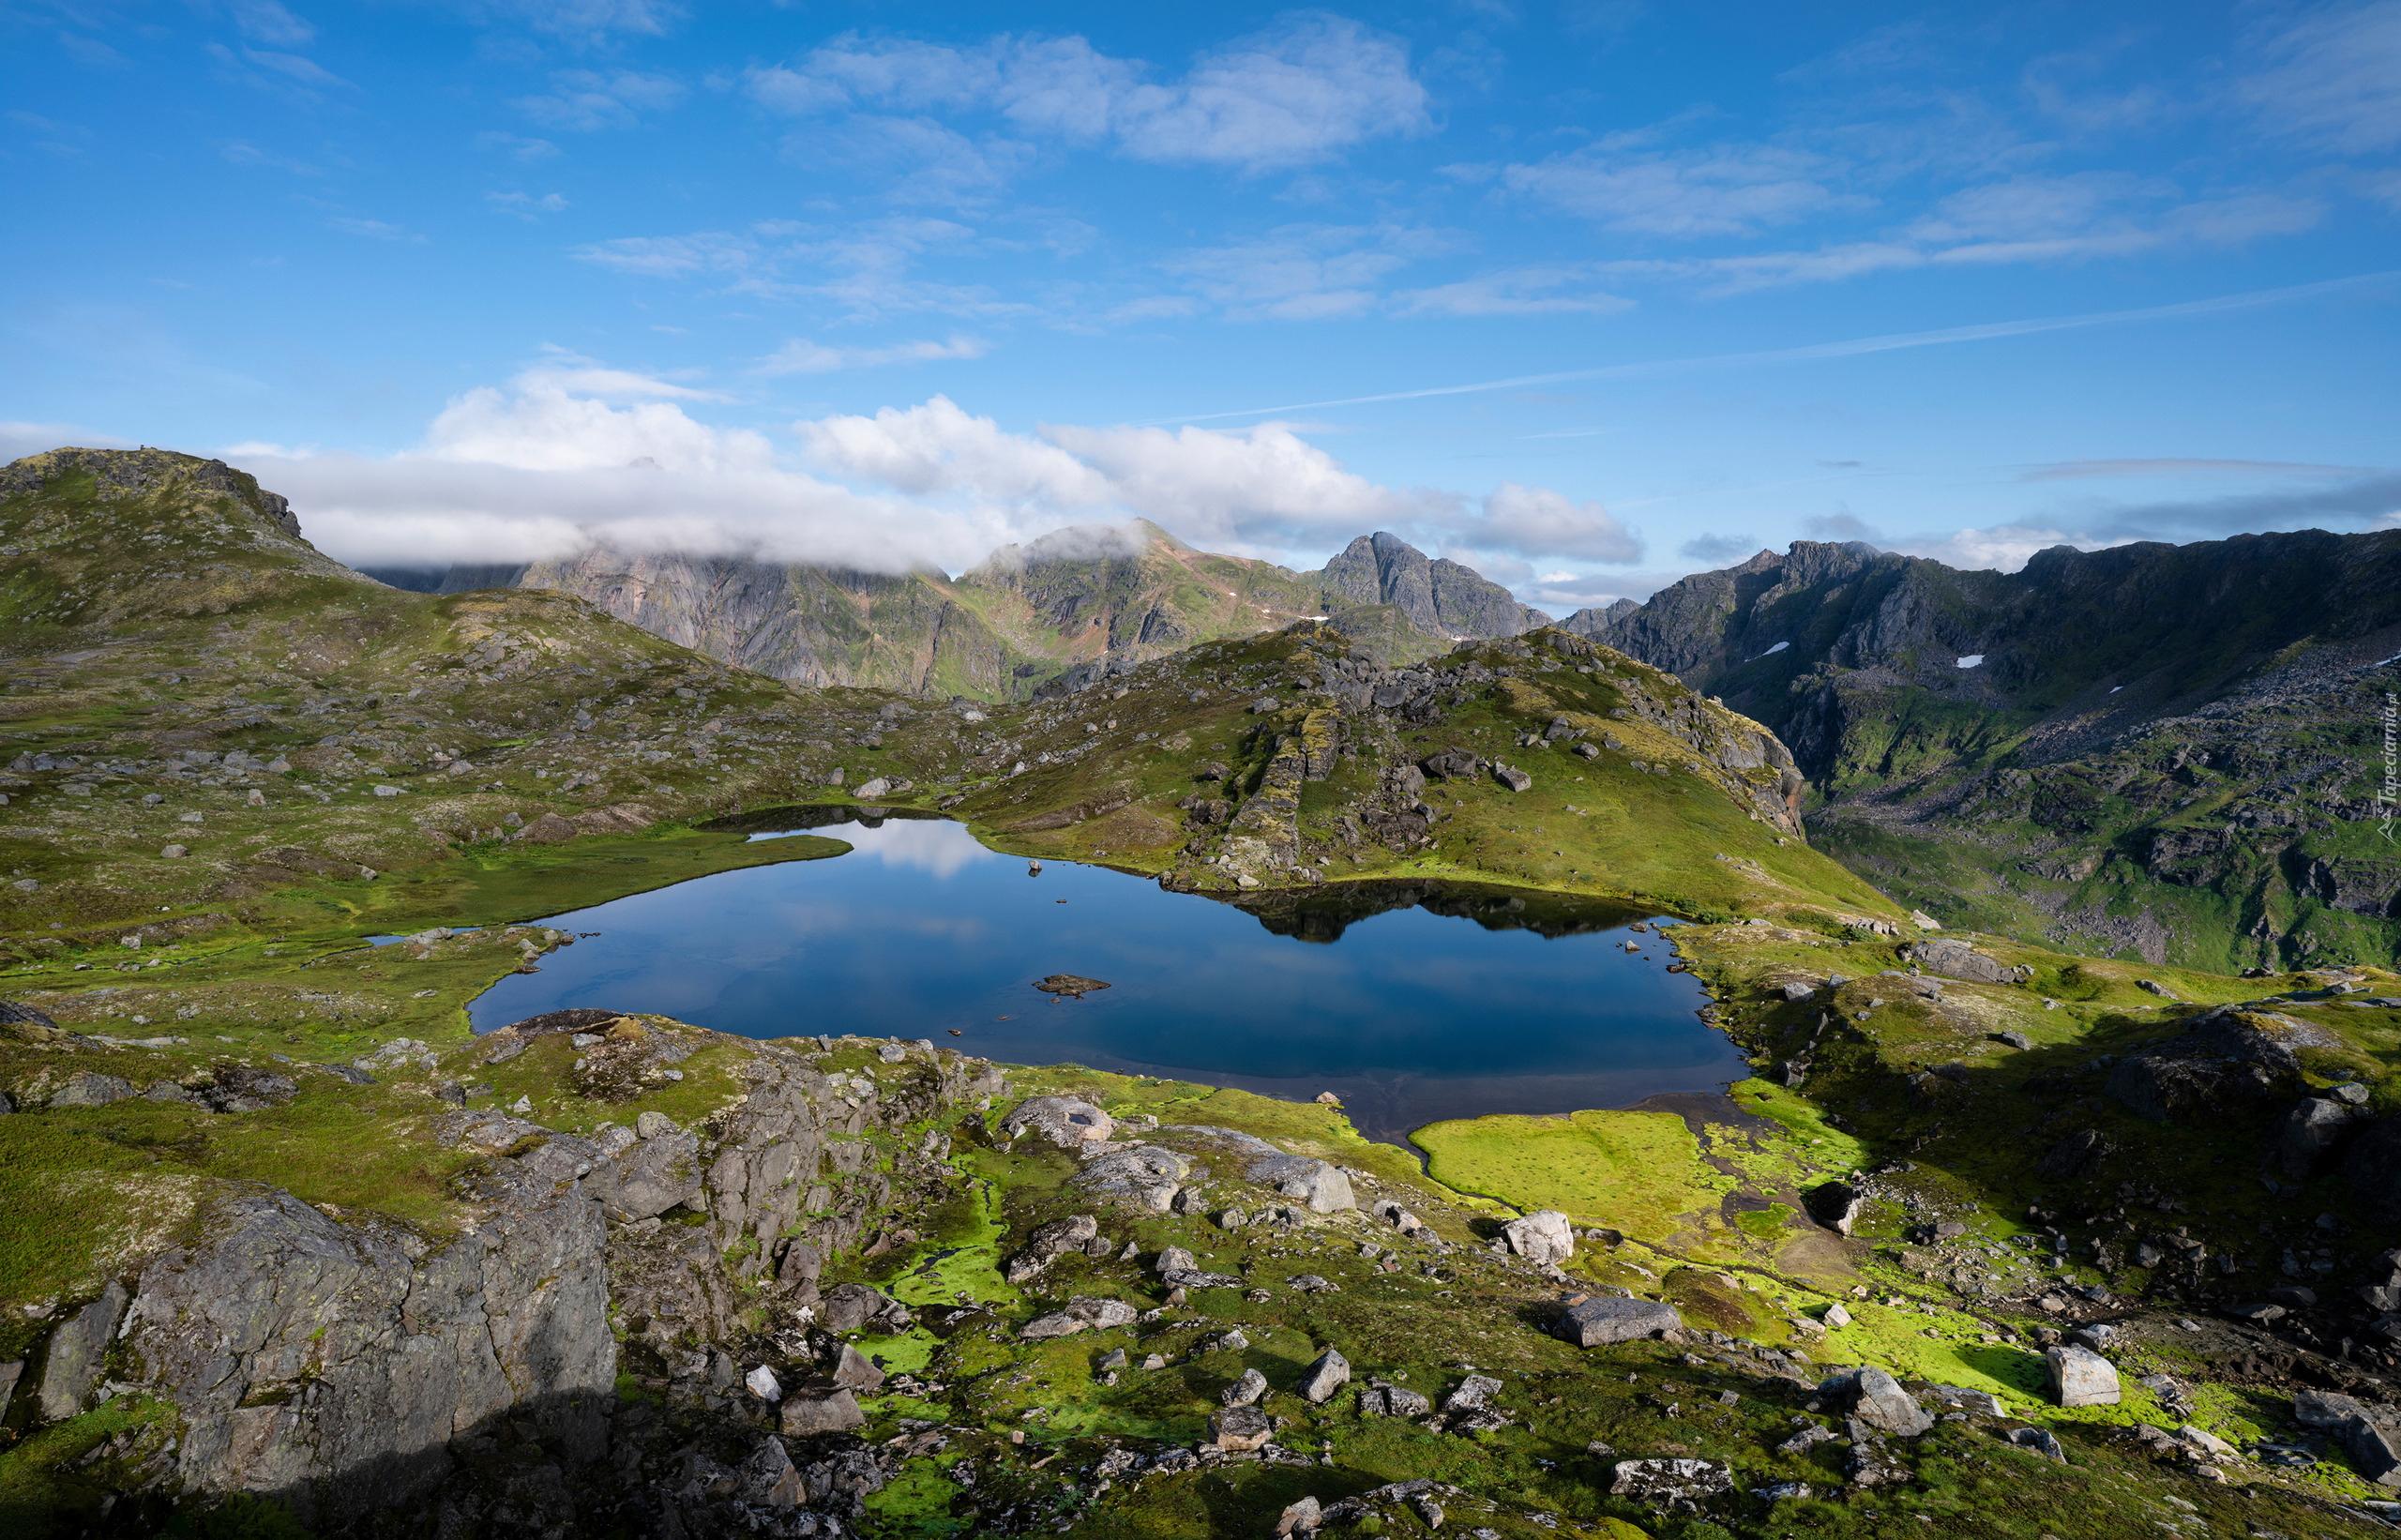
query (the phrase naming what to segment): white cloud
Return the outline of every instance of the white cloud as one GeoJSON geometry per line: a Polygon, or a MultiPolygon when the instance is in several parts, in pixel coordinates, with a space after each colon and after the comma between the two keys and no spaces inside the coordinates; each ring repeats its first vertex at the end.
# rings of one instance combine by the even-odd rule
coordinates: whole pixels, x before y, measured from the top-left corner
{"type": "Polygon", "coordinates": [[[1532,555],[1569,556],[1613,564],[1639,561],[1644,548],[1639,538],[1628,531],[1597,502],[1578,503],[1552,490],[1504,481],[1483,500],[1481,521],[1462,536],[1471,542],[1532,555]]]}
{"type": "Polygon", "coordinates": [[[581,41],[598,42],[616,33],[661,36],[685,14],[684,8],[666,0],[484,0],[485,8],[495,14],[510,17],[536,30],[581,41]]]}
{"type": "Polygon", "coordinates": [[[2016,524],[2003,524],[1982,529],[1964,529],[1940,538],[1923,537],[1892,541],[1887,548],[1908,555],[1930,558],[1958,569],[2016,573],[2038,551],[2057,545],[2071,545],[2087,551],[2129,543],[2132,537],[2101,538],[2086,533],[2016,524]]]}
{"type": "Polygon", "coordinates": [[[2366,5],[2320,7],[2256,42],[2266,67],[2241,83],[2238,93],[2273,128],[2341,154],[2383,150],[2401,143],[2401,0],[2378,0],[2366,5]]]}
{"type": "Polygon", "coordinates": [[[1394,311],[1404,316],[1482,317],[1563,314],[1610,314],[1631,308],[1633,301],[1596,288],[1587,268],[1572,264],[1512,268],[1447,284],[1400,292],[1391,296],[1394,311]]]}
{"type": "Polygon", "coordinates": [[[234,0],[230,8],[238,28],[244,35],[260,43],[285,48],[306,45],[315,37],[316,29],[313,24],[295,15],[275,0],[234,0]]]}
{"type": "Polygon", "coordinates": [[[1426,91],[1411,72],[1405,43],[1347,18],[1295,16],[1197,59],[1183,79],[1169,85],[1146,83],[1147,66],[1101,54],[1083,38],[998,38],[970,50],[903,39],[838,38],[789,67],[753,68],[745,78],[752,98],[770,110],[800,116],[882,106],[914,113],[994,112],[1019,131],[1086,143],[1112,139],[1121,152],[1138,159],[1227,166],[1254,172],[1315,163],[1373,138],[1422,132],[1430,127],[1426,91]]]}
{"type": "Polygon", "coordinates": [[[844,414],[793,425],[811,461],[836,474],[878,484],[914,496],[965,492],[996,502],[1034,507],[1050,516],[1078,517],[1109,506],[1113,493],[1106,477],[1057,445],[1001,430],[993,419],[971,415],[939,394],[916,408],[880,410],[872,418],[844,414]]]}
{"type": "Polygon", "coordinates": [[[1500,174],[1503,186],[1623,233],[1684,238],[1746,234],[1838,207],[1862,207],[1864,200],[1836,193],[1824,184],[1831,167],[1822,158],[1803,150],[1760,144],[1727,144],[1686,150],[1653,149],[1648,133],[1618,134],[1539,162],[1509,165],[1500,174]]]}
{"type": "Polygon", "coordinates": [[[955,335],[945,340],[920,340],[881,347],[833,347],[806,339],[791,339],[774,353],[760,359],[750,371],[754,374],[775,376],[797,373],[818,373],[898,363],[979,358],[989,351],[989,343],[976,337],[955,335]]]}
{"type": "Polygon", "coordinates": [[[562,194],[554,192],[536,197],[521,191],[492,191],[486,194],[486,203],[499,212],[531,221],[542,215],[562,212],[570,205],[562,194]]]}
{"type": "Polygon", "coordinates": [[[344,233],[383,241],[400,243],[423,243],[427,237],[410,232],[404,227],[378,220],[347,217],[333,217],[327,221],[330,226],[344,233]]]}
{"type": "Polygon", "coordinates": [[[0,464],[23,457],[63,447],[128,448],[135,446],[130,441],[68,423],[0,420],[0,464]]]}
{"type": "Polygon", "coordinates": [[[633,127],[642,112],[667,109],[681,98],[685,88],[671,77],[621,70],[608,76],[589,69],[557,71],[551,76],[552,90],[550,94],[519,98],[515,105],[531,118],[551,127],[578,131],[633,127]]]}

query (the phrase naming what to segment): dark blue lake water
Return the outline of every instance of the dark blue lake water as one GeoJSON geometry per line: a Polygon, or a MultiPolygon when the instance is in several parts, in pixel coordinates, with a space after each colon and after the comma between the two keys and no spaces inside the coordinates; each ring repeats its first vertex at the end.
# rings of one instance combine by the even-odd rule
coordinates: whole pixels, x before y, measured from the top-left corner
{"type": "Polygon", "coordinates": [[[1668,974],[1665,942],[1624,929],[1644,914],[1503,890],[1421,883],[1332,888],[1305,898],[1246,899],[1242,908],[1102,868],[1051,863],[1031,877],[1025,859],[994,853],[950,822],[892,819],[814,828],[854,848],[841,857],[732,871],[546,919],[599,936],[545,957],[539,973],[506,976],[470,1007],[478,1031],[566,1005],[660,1013],[724,1032],[763,1037],[824,1033],[921,1038],[1008,1063],[1064,1063],[1231,1085],[1299,1100],[1334,1090],[1365,1133],[1394,1141],[1430,1121],[1502,1111],[1537,1113],[1624,1106],[1659,1093],[1714,1090],[1748,1072],[1729,1041],[1694,1016],[1706,996],[1688,975],[1668,974]],[[1051,999],[1033,982],[1062,972],[1111,984],[1080,999],[1051,999]]]}

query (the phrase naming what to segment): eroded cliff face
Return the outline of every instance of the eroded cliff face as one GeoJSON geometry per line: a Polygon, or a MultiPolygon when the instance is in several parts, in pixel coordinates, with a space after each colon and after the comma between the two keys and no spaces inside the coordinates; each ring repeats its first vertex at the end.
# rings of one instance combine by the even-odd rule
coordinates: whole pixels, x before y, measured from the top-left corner
{"type": "MultiPolygon", "coordinates": [[[[464,1216],[460,1233],[437,1240],[374,1215],[328,1213],[264,1185],[218,1184],[186,1234],[55,1326],[27,1378],[42,1418],[56,1421],[116,1396],[153,1397],[173,1409],[171,1438],[128,1444],[151,1499],[187,1501],[241,1493],[271,1498],[323,1532],[354,1532],[392,1508],[474,1524],[515,1510],[595,1532],[615,1518],[641,1526],[676,1504],[665,1466],[716,1435],[619,1398],[621,1371],[755,1442],[756,1394],[736,1405],[720,1346],[780,1324],[806,1363],[823,1261],[871,1246],[899,1184],[920,1199],[954,1181],[941,1121],[1005,1089],[992,1065],[927,1045],[883,1044],[870,1075],[818,1069],[835,1041],[747,1045],[747,1093],[687,1129],[654,1111],[582,1139],[508,1112],[460,1110],[430,1118],[415,1132],[430,1145],[481,1155],[453,1185],[464,1216]]],[[[617,1070],[665,1044],[735,1041],[677,1028],[595,1036],[582,1074],[617,1070]]],[[[829,1469],[815,1483],[827,1513],[847,1512],[881,1477],[829,1469]]],[[[544,1030],[491,1034],[473,1050],[478,1062],[506,1062],[544,1030]]],[[[808,1477],[787,1481],[781,1508],[806,1507],[808,1477]]]]}

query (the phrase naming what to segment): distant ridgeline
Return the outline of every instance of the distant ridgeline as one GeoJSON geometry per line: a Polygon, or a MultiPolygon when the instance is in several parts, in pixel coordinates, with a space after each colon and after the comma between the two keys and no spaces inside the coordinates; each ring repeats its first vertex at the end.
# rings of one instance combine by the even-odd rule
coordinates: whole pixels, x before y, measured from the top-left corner
{"type": "Polygon", "coordinates": [[[1862,545],[1804,542],[1670,585],[1644,603],[1577,611],[1563,626],[1669,672],[1775,730],[1817,787],[1812,838],[1882,886],[1945,919],[2082,949],[2207,965],[2393,959],[2401,901],[2401,849],[2378,832],[2384,692],[2401,686],[2401,532],[2345,536],[2309,530],[2180,546],[2146,542],[2091,552],[2055,546],[2014,574],[1969,572],[1862,545]]]}
{"type": "Polygon", "coordinates": [[[1261,634],[1306,617],[1331,617],[1386,662],[1410,662],[1446,651],[1459,640],[1515,636],[1550,621],[1466,566],[1428,557],[1387,532],[1361,537],[1315,573],[1197,551],[1148,521],[1127,525],[1061,530],[1024,546],[1005,546],[955,581],[933,569],[889,576],[815,565],[668,553],[634,555],[596,548],[569,560],[515,566],[365,570],[398,588],[445,594],[506,586],[559,589],[586,598],[621,619],[725,661],[799,684],[871,686],[924,695],[1023,700],[1049,686],[1065,689],[1200,642],[1261,634]]]}

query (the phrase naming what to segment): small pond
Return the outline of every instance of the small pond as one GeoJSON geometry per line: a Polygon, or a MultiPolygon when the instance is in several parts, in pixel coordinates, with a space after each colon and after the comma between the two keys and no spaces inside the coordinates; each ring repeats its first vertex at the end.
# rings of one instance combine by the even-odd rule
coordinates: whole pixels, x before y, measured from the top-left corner
{"type": "Polygon", "coordinates": [[[786,809],[754,838],[806,827],[853,847],[838,857],[731,871],[556,916],[546,923],[598,936],[546,956],[537,974],[507,975],[470,1007],[479,1032],[566,1005],[660,1013],[728,1033],[764,1037],[822,1034],[921,1038],[1007,1063],[1066,1064],[1231,1085],[1298,1100],[1335,1091],[1364,1133],[1397,1142],[1427,1122],[1494,1112],[1541,1113],[1624,1106],[1660,1093],[1714,1090],[1748,1073],[1738,1051],[1694,1014],[1706,996],[1690,976],[1668,973],[1664,941],[1625,929],[1645,914],[1544,895],[1427,883],[1355,884],[1225,903],[1100,867],[1029,862],[989,851],[953,822],[892,817],[866,820],[848,809],[786,809]],[[1056,973],[1109,982],[1108,989],[1055,1000],[1032,986],[1056,973]]]}

